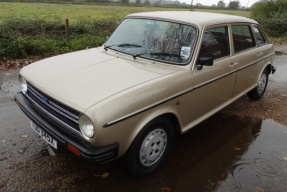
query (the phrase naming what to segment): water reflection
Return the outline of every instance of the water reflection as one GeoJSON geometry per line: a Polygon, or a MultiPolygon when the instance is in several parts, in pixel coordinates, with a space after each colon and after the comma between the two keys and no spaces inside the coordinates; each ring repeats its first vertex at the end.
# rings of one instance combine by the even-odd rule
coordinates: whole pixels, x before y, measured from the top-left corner
{"type": "MultiPolygon", "coordinates": [[[[251,119],[247,118],[243,119],[239,119],[234,116],[228,116],[216,115],[197,127],[185,136],[183,137],[190,137],[187,140],[190,149],[185,158],[186,164],[178,174],[179,176],[178,181],[174,187],[175,191],[187,191],[191,190],[198,191],[208,191],[215,190],[217,186],[223,184],[228,176],[233,164],[240,160],[240,157],[247,151],[250,144],[255,141],[260,130],[261,120],[259,119],[251,119]]],[[[182,161],[180,158],[176,161],[182,161]]]]}
{"type": "Polygon", "coordinates": [[[189,58],[191,57],[197,35],[197,31],[195,27],[188,25],[183,24],[164,21],[154,20],[153,19],[127,18],[122,22],[105,44],[105,49],[109,48],[117,50],[121,52],[127,53],[131,54],[135,56],[141,56],[147,58],[181,64],[186,64],[189,58]]]}

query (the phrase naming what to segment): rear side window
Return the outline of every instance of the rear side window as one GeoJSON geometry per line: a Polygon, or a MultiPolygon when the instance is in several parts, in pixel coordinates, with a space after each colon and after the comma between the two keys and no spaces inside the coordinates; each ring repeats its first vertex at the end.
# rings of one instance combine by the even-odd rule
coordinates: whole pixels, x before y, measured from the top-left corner
{"type": "Polygon", "coordinates": [[[265,42],[267,42],[259,28],[257,26],[253,26],[253,30],[255,35],[255,37],[260,47],[260,45],[263,45],[267,43],[265,42]]]}
{"type": "Polygon", "coordinates": [[[249,49],[256,46],[256,44],[252,34],[250,26],[246,25],[239,25],[237,26],[232,26],[232,32],[234,48],[234,52],[236,53],[244,50],[249,49]]]}
{"type": "Polygon", "coordinates": [[[199,54],[199,57],[211,57],[214,59],[216,59],[230,55],[229,37],[228,32],[228,28],[227,26],[223,26],[221,27],[217,27],[205,30],[203,37],[201,46],[199,54]]]}

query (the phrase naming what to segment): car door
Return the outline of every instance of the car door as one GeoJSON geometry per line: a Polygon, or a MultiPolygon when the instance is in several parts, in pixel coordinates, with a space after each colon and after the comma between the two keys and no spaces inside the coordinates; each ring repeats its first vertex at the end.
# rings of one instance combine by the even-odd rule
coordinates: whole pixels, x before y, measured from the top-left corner
{"type": "Polygon", "coordinates": [[[261,72],[262,72],[263,68],[268,62],[268,56],[271,52],[273,46],[270,44],[268,44],[265,38],[261,32],[259,27],[255,25],[245,24],[239,25],[232,25],[232,42],[234,49],[234,62],[236,63],[237,75],[236,83],[233,95],[234,97],[239,96],[243,94],[257,85],[257,82],[261,72]]]}
{"type": "Polygon", "coordinates": [[[182,121],[185,128],[185,123],[187,124],[186,128],[191,127],[209,116],[220,109],[231,99],[234,88],[236,77],[233,67],[231,67],[233,61],[230,57],[231,54],[230,49],[230,39],[229,28],[227,24],[222,26],[217,26],[206,28],[203,33],[199,52],[197,58],[208,58],[212,57],[214,60],[213,66],[203,66],[201,70],[200,66],[198,69],[194,64],[192,71],[192,84],[194,89],[188,96],[188,103],[185,107],[189,109],[184,110],[189,112],[182,121]]]}

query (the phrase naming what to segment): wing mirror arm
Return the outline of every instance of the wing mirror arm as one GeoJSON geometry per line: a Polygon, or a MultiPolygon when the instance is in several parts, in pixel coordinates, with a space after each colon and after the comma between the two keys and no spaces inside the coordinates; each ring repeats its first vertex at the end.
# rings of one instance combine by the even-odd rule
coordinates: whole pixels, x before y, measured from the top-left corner
{"type": "Polygon", "coordinates": [[[214,61],[212,57],[198,57],[196,64],[197,69],[200,70],[204,67],[202,66],[213,66],[213,63],[214,61]]]}

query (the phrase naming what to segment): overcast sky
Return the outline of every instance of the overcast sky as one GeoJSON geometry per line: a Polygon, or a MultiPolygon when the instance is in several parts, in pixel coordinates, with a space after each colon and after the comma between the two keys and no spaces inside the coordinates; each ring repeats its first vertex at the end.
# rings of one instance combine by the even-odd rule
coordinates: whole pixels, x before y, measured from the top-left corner
{"type": "MultiPolygon", "coordinates": [[[[198,4],[196,3],[201,3],[203,5],[208,5],[210,6],[214,4],[217,5],[217,4],[219,0],[193,0],[193,5],[198,4]]],[[[243,6],[248,7],[246,6],[250,7],[253,3],[257,2],[257,0],[238,0],[240,1],[240,5],[243,6]]],[[[188,4],[192,3],[191,2],[191,0],[179,0],[180,2],[184,2],[188,4]]],[[[230,0],[222,0],[226,3],[226,7],[229,4],[230,0]]]]}

